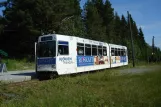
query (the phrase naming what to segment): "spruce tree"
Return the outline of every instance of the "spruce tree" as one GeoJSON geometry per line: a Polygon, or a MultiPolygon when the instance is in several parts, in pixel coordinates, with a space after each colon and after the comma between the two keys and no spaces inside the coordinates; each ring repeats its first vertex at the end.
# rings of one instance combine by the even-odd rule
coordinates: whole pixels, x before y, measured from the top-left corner
{"type": "Polygon", "coordinates": [[[138,33],[139,39],[142,43],[145,47],[146,42],[145,41],[143,32],[141,27],[140,26],[138,33]]]}
{"type": "Polygon", "coordinates": [[[81,14],[82,10],[80,9],[80,5],[78,0],[71,0],[71,2],[69,2],[70,4],[71,9],[74,10],[74,11],[72,15],[68,17],[66,17],[61,21],[59,26],[58,33],[62,34],[71,35],[82,37],[84,37],[86,35],[85,28],[81,14]]]}
{"type": "Polygon", "coordinates": [[[106,28],[106,39],[107,37],[106,41],[110,43],[112,43],[113,29],[114,25],[113,27],[114,19],[114,9],[112,7],[110,2],[108,1],[110,0],[106,0],[104,5],[103,14],[103,23],[106,28]]]}
{"type": "Polygon", "coordinates": [[[94,5],[95,3],[95,7],[96,7],[101,18],[103,18],[104,12],[104,5],[103,0],[93,0],[94,5]]]}
{"type": "Polygon", "coordinates": [[[3,22],[2,23],[3,19],[1,15],[0,18],[0,37],[3,30],[4,25],[2,24],[3,22]]]}
{"type": "Polygon", "coordinates": [[[124,15],[122,15],[121,18],[120,31],[121,40],[121,44],[127,46],[127,42],[130,40],[129,37],[128,31],[129,31],[128,27],[127,22],[124,15]]]}
{"type": "Polygon", "coordinates": [[[85,6],[85,13],[86,11],[85,20],[87,33],[88,37],[87,38],[100,41],[105,41],[105,36],[106,32],[105,31],[105,27],[102,25],[103,21],[101,17],[98,12],[98,11],[93,2],[89,1],[88,1],[85,6]]]}
{"type": "Polygon", "coordinates": [[[146,60],[148,56],[147,54],[147,50],[146,43],[144,39],[144,36],[141,26],[138,31],[138,44],[140,48],[141,52],[141,60],[146,60]]]}
{"type": "Polygon", "coordinates": [[[121,35],[121,31],[120,33],[121,26],[121,22],[120,18],[117,13],[118,12],[115,13],[114,22],[113,35],[111,36],[114,42],[113,43],[117,44],[121,44],[121,38],[122,40],[121,35]]]}
{"type": "Polygon", "coordinates": [[[66,34],[64,33],[68,31],[69,36],[70,35],[77,35],[82,34],[84,27],[82,23],[81,16],[81,11],[78,0],[67,0],[69,1],[63,0],[22,0],[8,0],[6,3],[6,7],[4,13],[4,19],[6,20],[5,25],[6,25],[5,30],[6,31],[15,31],[13,32],[6,32],[6,33],[6,38],[10,38],[11,41],[7,41],[10,42],[10,43],[16,45],[11,48],[14,50],[10,50],[11,52],[16,54],[17,55],[21,53],[24,54],[33,54],[34,42],[37,41],[37,37],[41,35],[41,33],[45,33],[46,34],[51,33],[54,31],[58,34],[61,27],[61,23],[63,22],[63,25],[68,27],[68,29],[64,29],[67,31],[63,31],[62,34],[66,34]],[[72,17],[70,23],[66,24],[69,20],[63,21],[64,19],[69,19],[67,18],[72,17]],[[74,23],[74,29],[75,30],[71,29],[73,25],[72,23],[74,23]],[[67,26],[67,25],[71,25],[72,26],[67,26]],[[26,49],[24,52],[24,48],[26,49]],[[7,33],[11,33],[9,34],[7,34],[7,33]],[[19,53],[14,53],[17,52],[19,53]]]}

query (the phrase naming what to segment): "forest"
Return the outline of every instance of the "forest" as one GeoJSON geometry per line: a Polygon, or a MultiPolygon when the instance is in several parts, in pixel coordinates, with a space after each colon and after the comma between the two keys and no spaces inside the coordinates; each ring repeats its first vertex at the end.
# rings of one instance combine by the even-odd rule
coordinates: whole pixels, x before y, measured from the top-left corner
{"type": "Polygon", "coordinates": [[[146,43],[143,31],[141,27],[139,28],[136,23],[131,14],[130,14],[128,19],[128,15],[123,15],[119,16],[112,6],[109,0],[87,0],[82,9],[80,6],[80,0],[7,0],[0,3],[0,7],[4,7],[3,13],[0,17],[0,48],[6,52],[7,52],[10,58],[34,58],[34,44],[37,40],[39,36],[55,32],[57,34],[61,34],[75,36],[110,43],[121,45],[124,45],[128,47],[128,53],[130,62],[132,58],[131,38],[130,25],[131,23],[131,28],[133,36],[135,61],[149,61],[152,57],[158,61],[161,59],[161,50],[157,47],[153,47],[146,43]]]}

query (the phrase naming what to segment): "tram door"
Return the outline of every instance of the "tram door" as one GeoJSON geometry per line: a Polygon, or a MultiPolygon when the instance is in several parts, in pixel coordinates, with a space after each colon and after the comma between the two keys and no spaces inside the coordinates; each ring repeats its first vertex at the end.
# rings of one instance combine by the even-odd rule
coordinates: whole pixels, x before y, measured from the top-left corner
{"type": "Polygon", "coordinates": [[[58,41],[58,58],[57,60],[58,64],[57,62],[58,72],[61,74],[67,74],[74,73],[75,60],[74,57],[74,49],[75,49],[72,41],[58,41]]]}

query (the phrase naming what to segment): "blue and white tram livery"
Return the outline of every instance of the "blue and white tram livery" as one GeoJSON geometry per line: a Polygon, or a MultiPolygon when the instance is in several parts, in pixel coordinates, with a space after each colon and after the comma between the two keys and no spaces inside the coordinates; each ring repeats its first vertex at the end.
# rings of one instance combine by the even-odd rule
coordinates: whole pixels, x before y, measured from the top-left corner
{"type": "Polygon", "coordinates": [[[39,78],[40,74],[42,76],[45,74],[54,74],[59,75],[77,73],[81,72],[97,70],[115,67],[121,66],[128,65],[127,47],[125,46],[110,44],[103,42],[96,41],[82,38],[57,34],[50,34],[48,35],[40,36],[36,47],[36,72],[39,78]]]}

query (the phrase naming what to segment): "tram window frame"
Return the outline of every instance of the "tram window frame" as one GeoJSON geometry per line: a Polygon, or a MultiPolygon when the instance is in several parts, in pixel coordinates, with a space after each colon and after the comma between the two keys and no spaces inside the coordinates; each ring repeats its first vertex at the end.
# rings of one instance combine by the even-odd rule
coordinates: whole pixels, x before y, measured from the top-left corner
{"type": "Polygon", "coordinates": [[[124,52],[125,52],[124,56],[128,55],[127,54],[127,50],[125,48],[124,52]]]}
{"type": "Polygon", "coordinates": [[[121,56],[124,56],[124,53],[122,52],[124,52],[122,48],[121,51],[121,56]]]}
{"type": "Polygon", "coordinates": [[[115,52],[115,56],[118,56],[118,51],[117,50],[119,49],[115,48],[114,47],[115,52]]]}
{"type": "Polygon", "coordinates": [[[123,56],[126,56],[126,51],[127,50],[123,49],[123,56]]]}
{"type": "Polygon", "coordinates": [[[58,43],[58,56],[65,55],[69,55],[69,42],[65,41],[59,41],[60,43],[58,43]],[[60,51],[61,49],[61,53],[60,51]],[[61,42],[62,42],[63,43],[61,43],[61,42]]]}
{"type": "Polygon", "coordinates": [[[115,56],[115,49],[113,48],[111,48],[111,56],[115,56]]]}
{"type": "Polygon", "coordinates": [[[92,45],[92,56],[97,56],[98,55],[97,48],[98,48],[97,45],[92,45]]]}
{"type": "Polygon", "coordinates": [[[98,46],[98,55],[104,56],[103,55],[103,46],[98,46]]]}
{"type": "Polygon", "coordinates": [[[87,56],[91,56],[92,52],[91,51],[91,44],[85,44],[85,55],[87,56]]]}
{"type": "Polygon", "coordinates": [[[117,52],[118,56],[121,56],[121,49],[119,48],[118,47],[117,52]]]}
{"type": "Polygon", "coordinates": [[[107,56],[107,51],[107,47],[103,46],[103,56],[107,56]],[[104,53],[105,51],[106,53],[104,53]]]}
{"type": "Polygon", "coordinates": [[[78,41],[77,46],[77,55],[81,55],[84,56],[85,52],[84,46],[85,48],[84,43],[79,43],[78,41]],[[83,53],[81,54],[79,53],[79,49],[82,49],[83,53]]]}

